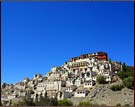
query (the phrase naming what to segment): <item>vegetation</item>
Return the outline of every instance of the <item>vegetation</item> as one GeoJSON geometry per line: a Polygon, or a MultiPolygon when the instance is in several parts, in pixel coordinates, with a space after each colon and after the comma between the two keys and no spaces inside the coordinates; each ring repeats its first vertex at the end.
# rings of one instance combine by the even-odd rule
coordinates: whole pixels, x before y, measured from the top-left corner
{"type": "Polygon", "coordinates": [[[115,105],[117,106],[121,106],[121,104],[119,103],[117,104],[115,105]]]}
{"type": "Polygon", "coordinates": [[[120,71],[122,72],[118,72],[117,75],[123,80],[126,78],[131,77],[129,76],[133,77],[134,76],[134,72],[132,71],[120,71]]]}
{"type": "Polygon", "coordinates": [[[57,106],[58,104],[57,98],[41,97],[39,100],[37,98],[35,102],[33,102],[33,100],[29,97],[24,97],[22,101],[18,101],[18,102],[11,104],[14,106],[57,106]]]}
{"type": "Polygon", "coordinates": [[[73,105],[72,101],[65,99],[58,101],[58,106],[73,106],[73,105]]]}
{"type": "Polygon", "coordinates": [[[2,88],[6,88],[7,83],[3,83],[2,86],[2,88]]]}
{"type": "Polygon", "coordinates": [[[122,80],[125,86],[130,89],[134,89],[134,71],[133,67],[127,66],[126,66],[124,62],[123,67],[123,71],[117,73],[117,74],[122,80]]]}
{"type": "Polygon", "coordinates": [[[109,88],[113,91],[122,91],[120,90],[125,87],[124,86],[123,84],[116,84],[118,85],[113,85],[109,88]]]}
{"type": "Polygon", "coordinates": [[[18,101],[17,103],[13,103],[13,106],[35,106],[35,103],[31,100],[33,99],[25,97],[24,96],[23,101],[18,101]]]}
{"type": "Polygon", "coordinates": [[[101,104],[101,106],[106,106],[106,104],[101,104]]]}
{"type": "Polygon", "coordinates": [[[2,106],[2,103],[0,101],[0,106],[2,106]]]}
{"type": "Polygon", "coordinates": [[[97,106],[99,104],[95,104],[88,102],[81,102],[77,105],[80,106],[97,106]]]}
{"type": "Polygon", "coordinates": [[[126,87],[130,89],[134,89],[134,78],[130,76],[130,77],[124,79],[123,82],[126,87]]]}
{"type": "Polygon", "coordinates": [[[97,76],[97,82],[100,84],[105,84],[106,82],[106,80],[104,76],[97,76]]]}
{"type": "Polygon", "coordinates": [[[125,104],[124,106],[131,106],[129,104],[125,104]]]}
{"type": "Polygon", "coordinates": [[[110,62],[108,63],[112,62],[111,58],[110,57],[108,61],[110,62]]]}
{"type": "Polygon", "coordinates": [[[57,98],[52,98],[46,97],[42,97],[38,100],[39,99],[36,99],[35,104],[37,106],[57,106],[58,104],[57,98]]]}
{"type": "Polygon", "coordinates": [[[30,94],[34,94],[34,92],[31,88],[29,91],[30,94]]]}

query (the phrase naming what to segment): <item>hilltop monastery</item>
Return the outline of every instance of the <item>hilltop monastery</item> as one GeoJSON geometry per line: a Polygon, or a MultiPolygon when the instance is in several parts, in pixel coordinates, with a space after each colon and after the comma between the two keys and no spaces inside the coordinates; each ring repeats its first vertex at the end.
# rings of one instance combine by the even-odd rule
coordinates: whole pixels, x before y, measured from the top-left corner
{"type": "Polygon", "coordinates": [[[111,82],[115,81],[115,76],[117,72],[117,71],[121,70],[122,72],[122,66],[120,63],[116,62],[108,61],[108,57],[107,53],[103,52],[98,52],[90,54],[85,54],[81,55],[78,57],[71,58],[68,62],[65,62],[62,66],[52,67],[50,71],[44,77],[40,74],[35,74],[33,78],[33,79],[26,78],[22,81],[15,84],[8,84],[4,83],[2,86],[2,89],[9,90],[4,93],[4,91],[1,99],[4,103],[4,101],[10,101],[16,98],[18,98],[22,96],[27,96],[29,95],[35,101],[36,98],[40,98],[42,96],[55,97],[59,100],[66,98],[77,97],[85,97],[89,94],[91,90],[97,83],[97,76],[101,75],[105,77],[106,82],[110,83],[111,82]]]}

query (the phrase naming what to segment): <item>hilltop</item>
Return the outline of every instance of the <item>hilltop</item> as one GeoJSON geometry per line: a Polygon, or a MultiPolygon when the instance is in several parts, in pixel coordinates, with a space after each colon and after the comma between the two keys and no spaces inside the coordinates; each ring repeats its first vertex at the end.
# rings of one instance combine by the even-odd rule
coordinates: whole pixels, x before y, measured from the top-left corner
{"type": "Polygon", "coordinates": [[[5,105],[11,105],[16,104],[18,100],[26,96],[28,96],[33,102],[40,101],[41,98],[56,98],[56,100],[61,101],[65,99],[65,98],[68,99],[73,102],[74,105],[78,105],[81,102],[91,102],[95,104],[104,105],[114,106],[119,104],[123,105],[127,104],[128,105],[133,106],[134,95],[133,86],[134,86],[133,79],[134,72],[133,68],[119,62],[115,62],[110,60],[108,60],[108,56],[106,52],[95,52],[97,53],[84,54],[77,57],[74,57],[60,66],[55,66],[51,68],[50,72],[48,72],[44,77],[40,74],[35,74],[33,78],[32,79],[26,78],[22,81],[15,84],[11,84],[3,83],[2,88],[2,104],[5,105]]]}

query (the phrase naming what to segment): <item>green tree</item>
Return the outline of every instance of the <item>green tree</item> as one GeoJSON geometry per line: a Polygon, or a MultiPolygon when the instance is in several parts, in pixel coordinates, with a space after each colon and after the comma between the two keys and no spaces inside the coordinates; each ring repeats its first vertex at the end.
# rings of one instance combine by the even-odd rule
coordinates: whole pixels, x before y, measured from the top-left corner
{"type": "Polygon", "coordinates": [[[58,106],[73,106],[73,105],[72,101],[65,99],[61,100],[58,101],[58,106]]]}
{"type": "Polygon", "coordinates": [[[108,61],[111,62],[112,61],[110,57],[108,61]]]}
{"type": "Polygon", "coordinates": [[[106,80],[104,76],[97,76],[97,82],[100,84],[105,84],[106,82],[106,80]]]}
{"type": "Polygon", "coordinates": [[[125,86],[130,89],[134,89],[134,78],[130,76],[130,77],[127,78],[123,80],[125,86]]]}
{"type": "Polygon", "coordinates": [[[127,67],[125,63],[123,63],[122,66],[124,72],[128,71],[127,70],[127,67]]]}
{"type": "Polygon", "coordinates": [[[131,77],[129,76],[134,77],[134,71],[131,71],[127,70],[126,72],[122,71],[118,72],[117,75],[123,80],[126,78],[131,77]]]}

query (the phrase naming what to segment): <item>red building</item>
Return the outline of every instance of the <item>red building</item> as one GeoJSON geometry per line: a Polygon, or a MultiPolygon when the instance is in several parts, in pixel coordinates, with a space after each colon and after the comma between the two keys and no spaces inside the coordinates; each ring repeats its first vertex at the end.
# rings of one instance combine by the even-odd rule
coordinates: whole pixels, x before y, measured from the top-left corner
{"type": "Polygon", "coordinates": [[[98,60],[107,61],[108,60],[108,56],[107,53],[103,52],[98,52],[94,55],[98,60]]]}
{"type": "Polygon", "coordinates": [[[106,52],[95,52],[97,53],[85,54],[84,54],[79,57],[75,57],[70,60],[72,62],[73,60],[73,62],[77,60],[82,59],[93,57],[94,57],[101,61],[107,61],[108,60],[108,56],[106,52]]]}

